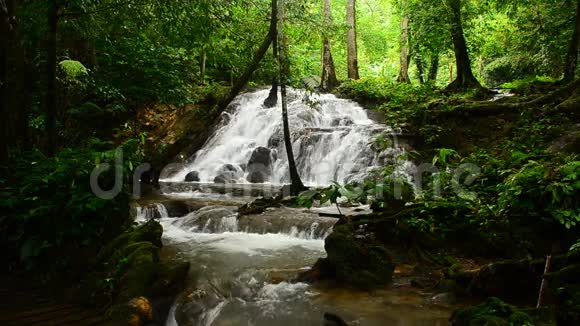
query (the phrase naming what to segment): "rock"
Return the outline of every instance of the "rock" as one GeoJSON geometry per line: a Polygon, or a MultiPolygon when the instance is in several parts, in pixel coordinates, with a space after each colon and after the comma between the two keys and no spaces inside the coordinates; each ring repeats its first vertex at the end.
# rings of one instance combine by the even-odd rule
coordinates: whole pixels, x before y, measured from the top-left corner
{"type": "Polygon", "coordinates": [[[182,287],[190,266],[188,262],[161,262],[160,255],[162,228],[158,222],[151,220],[146,223],[127,231],[118,237],[103,249],[97,257],[97,266],[101,266],[102,270],[95,269],[90,277],[99,280],[109,278],[115,281],[116,286],[113,299],[114,305],[110,312],[114,320],[132,320],[140,325],[149,323],[162,324],[176,295],[182,287]]]}
{"type": "Polygon", "coordinates": [[[241,178],[243,175],[243,169],[240,167],[236,166],[232,164],[225,164],[218,170],[218,174],[229,173],[233,173],[236,178],[241,178]]]}
{"type": "Polygon", "coordinates": [[[548,151],[556,153],[576,153],[576,154],[580,153],[580,124],[577,124],[570,128],[565,135],[557,139],[549,146],[548,151]]]}
{"type": "Polygon", "coordinates": [[[334,231],[325,239],[325,247],[328,261],[323,264],[325,268],[325,273],[330,275],[336,280],[360,288],[375,288],[385,286],[391,282],[395,266],[389,254],[382,244],[375,239],[373,234],[362,228],[348,224],[335,225],[334,231]]]}
{"type": "Polygon", "coordinates": [[[498,299],[492,297],[480,305],[456,310],[451,317],[450,324],[453,326],[478,325],[534,325],[534,324],[530,316],[514,307],[505,303],[498,299]]]}
{"type": "Polygon", "coordinates": [[[296,279],[297,282],[303,282],[312,283],[321,280],[328,279],[333,277],[334,269],[327,258],[320,258],[310,269],[299,274],[296,279]]]}
{"type": "Polygon", "coordinates": [[[324,326],[348,326],[348,325],[342,318],[337,315],[330,313],[324,313],[324,326]]]}
{"type": "Polygon", "coordinates": [[[354,124],[354,122],[352,119],[348,118],[336,118],[331,122],[331,126],[350,126],[354,124]]]}
{"type": "Polygon", "coordinates": [[[452,305],[456,303],[457,302],[457,298],[455,294],[451,292],[447,292],[443,293],[437,294],[428,299],[428,302],[435,305],[452,305]]]}
{"type": "Polygon", "coordinates": [[[190,171],[185,177],[185,182],[198,182],[200,181],[199,174],[197,171],[190,171]]]}
{"type": "Polygon", "coordinates": [[[267,208],[272,207],[280,207],[280,201],[276,199],[272,198],[258,198],[252,202],[242,205],[238,210],[238,216],[243,216],[247,215],[260,214],[264,212],[267,208]]]}
{"type": "Polygon", "coordinates": [[[557,325],[580,325],[580,284],[576,284],[571,286],[570,285],[563,287],[559,288],[555,291],[556,299],[556,315],[557,325]]]}
{"type": "Polygon", "coordinates": [[[506,261],[489,264],[477,271],[474,277],[469,284],[468,288],[468,292],[473,295],[484,297],[494,296],[503,299],[514,299],[535,297],[543,274],[543,264],[535,264],[529,261],[526,260],[522,261],[506,261]]]}
{"type": "Polygon", "coordinates": [[[272,173],[272,155],[271,150],[265,147],[257,147],[253,152],[247,164],[247,171],[248,173],[247,180],[252,183],[263,183],[269,180],[272,173]]]}
{"type": "Polygon", "coordinates": [[[235,173],[231,172],[225,172],[221,174],[220,174],[213,179],[214,183],[226,184],[237,183],[237,179],[235,173]]]}
{"type": "Polygon", "coordinates": [[[193,212],[181,218],[180,221],[182,227],[191,228],[197,227],[199,229],[206,228],[208,232],[221,232],[221,221],[226,217],[232,216],[236,213],[232,209],[224,206],[208,206],[193,212]]]}

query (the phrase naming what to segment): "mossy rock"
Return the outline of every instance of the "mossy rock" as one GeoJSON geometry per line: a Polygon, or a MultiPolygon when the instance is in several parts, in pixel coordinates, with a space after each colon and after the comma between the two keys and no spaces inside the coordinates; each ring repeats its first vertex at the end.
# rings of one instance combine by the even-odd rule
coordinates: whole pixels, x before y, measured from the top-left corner
{"type": "Polygon", "coordinates": [[[326,238],[325,247],[327,254],[327,268],[332,269],[333,276],[336,280],[356,287],[365,288],[372,288],[384,286],[392,281],[392,277],[395,265],[393,263],[388,252],[372,235],[361,229],[356,231],[350,223],[336,226],[332,234],[326,238]]]}
{"type": "Polygon", "coordinates": [[[115,239],[104,248],[102,249],[97,258],[97,261],[102,263],[110,258],[116,251],[127,247],[132,244],[140,242],[149,242],[158,247],[162,247],[161,237],[163,232],[162,226],[157,221],[149,221],[144,224],[126,231],[115,239]]]}
{"type": "Polygon", "coordinates": [[[451,325],[458,326],[473,326],[510,325],[534,325],[531,317],[515,307],[505,303],[499,299],[493,297],[488,299],[482,304],[475,306],[456,310],[451,317],[451,325]]]}
{"type": "Polygon", "coordinates": [[[556,298],[556,313],[557,325],[580,325],[580,284],[577,284],[561,287],[555,290],[556,298]]]}

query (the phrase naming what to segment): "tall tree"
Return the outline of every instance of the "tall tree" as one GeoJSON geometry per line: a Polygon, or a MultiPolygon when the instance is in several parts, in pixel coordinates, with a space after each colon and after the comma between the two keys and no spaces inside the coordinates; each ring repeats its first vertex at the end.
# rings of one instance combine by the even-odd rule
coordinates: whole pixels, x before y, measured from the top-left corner
{"type": "Polygon", "coordinates": [[[280,4],[278,10],[278,26],[279,42],[275,42],[279,45],[278,51],[280,78],[282,109],[284,140],[289,167],[291,182],[290,190],[292,195],[296,195],[305,189],[298,172],[293,152],[288,119],[287,94],[286,86],[289,75],[289,64],[287,56],[287,39],[283,32],[284,4],[284,0],[280,0],[280,4]]]}
{"type": "Polygon", "coordinates": [[[410,79],[408,73],[409,65],[410,61],[409,48],[409,19],[405,14],[401,21],[400,47],[400,68],[399,75],[396,81],[403,83],[410,83],[410,79]]]}
{"type": "Polygon", "coordinates": [[[457,75],[456,79],[448,86],[447,90],[456,90],[474,88],[481,88],[480,84],[475,77],[472,71],[470,58],[468,52],[467,46],[462,25],[461,16],[461,0],[447,0],[451,13],[451,33],[455,54],[457,75]]]}
{"type": "Polygon", "coordinates": [[[275,37],[276,33],[277,17],[276,19],[277,5],[276,0],[272,0],[272,10],[269,31],[256,52],[250,64],[246,68],[244,72],[231,89],[227,97],[219,103],[219,110],[223,112],[227,107],[235,98],[249,81],[254,72],[258,67],[273,41],[275,37]]]}
{"type": "Polygon", "coordinates": [[[356,22],[356,0],[347,0],[346,13],[346,19],[348,27],[347,38],[347,50],[348,72],[348,78],[356,80],[360,78],[359,74],[358,63],[356,22]]]}
{"type": "Polygon", "coordinates": [[[564,78],[565,81],[570,81],[574,79],[576,69],[578,61],[578,55],[580,40],[580,0],[577,0],[577,5],[575,23],[575,27],[566,58],[566,62],[564,78]]]}
{"type": "Polygon", "coordinates": [[[55,153],[57,146],[57,132],[56,128],[57,108],[56,78],[57,54],[58,13],[59,9],[57,0],[50,0],[48,7],[48,23],[46,49],[47,60],[46,63],[46,106],[47,124],[48,146],[48,155],[51,156],[55,153]]]}
{"type": "Polygon", "coordinates": [[[21,39],[18,27],[18,21],[15,14],[16,10],[16,0],[0,0],[0,114],[2,118],[0,125],[0,163],[6,162],[9,158],[9,154],[10,150],[17,147],[20,143],[24,142],[28,124],[28,113],[26,107],[26,100],[30,98],[30,93],[25,90],[27,79],[33,75],[26,72],[28,65],[25,64],[24,51],[21,45],[21,39]]]}
{"type": "Polygon", "coordinates": [[[429,71],[427,80],[430,82],[436,82],[437,80],[438,73],[439,69],[439,55],[435,54],[431,56],[430,63],[429,71]]]}
{"type": "Polygon", "coordinates": [[[322,65],[321,88],[326,91],[329,91],[333,89],[338,86],[339,82],[336,76],[335,68],[333,58],[331,52],[331,47],[328,30],[330,27],[332,21],[331,10],[331,0],[324,0],[324,21],[325,31],[323,34],[323,42],[322,65]]]}

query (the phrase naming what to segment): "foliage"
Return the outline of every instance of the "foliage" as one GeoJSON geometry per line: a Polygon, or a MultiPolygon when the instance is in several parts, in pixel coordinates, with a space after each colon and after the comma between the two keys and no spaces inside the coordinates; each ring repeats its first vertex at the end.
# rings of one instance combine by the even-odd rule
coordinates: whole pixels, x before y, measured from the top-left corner
{"type": "Polygon", "coordinates": [[[548,215],[555,219],[567,228],[571,228],[580,222],[580,208],[577,204],[580,199],[580,181],[578,177],[580,170],[580,161],[569,158],[562,165],[551,163],[541,163],[530,159],[521,169],[506,171],[509,175],[503,184],[499,186],[500,192],[498,203],[502,213],[508,211],[512,214],[538,218],[548,215]]]}
{"type": "MultiPolygon", "coordinates": [[[[129,198],[126,189],[113,200],[101,199],[94,194],[89,183],[91,173],[98,162],[114,161],[115,150],[102,150],[103,147],[110,147],[110,144],[95,141],[93,148],[81,149],[63,149],[55,156],[50,158],[37,151],[29,153],[16,162],[15,175],[0,181],[3,186],[0,208],[8,213],[3,219],[2,237],[3,247],[12,249],[13,256],[7,257],[9,267],[23,266],[28,269],[49,274],[70,269],[71,275],[83,269],[103,241],[109,240],[124,228],[129,221],[129,198]],[[69,254],[62,255],[63,251],[69,254]]],[[[138,141],[129,141],[122,147],[125,154],[123,168],[124,184],[128,184],[131,179],[131,173],[141,159],[138,141]]],[[[112,168],[99,179],[102,188],[109,189],[115,182],[115,173],[112,168]]]]}

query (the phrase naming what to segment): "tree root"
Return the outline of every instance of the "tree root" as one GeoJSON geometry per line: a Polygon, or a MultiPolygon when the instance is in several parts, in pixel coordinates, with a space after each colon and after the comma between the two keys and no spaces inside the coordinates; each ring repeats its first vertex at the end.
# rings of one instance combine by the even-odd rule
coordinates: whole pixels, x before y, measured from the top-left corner
{"type": "Polygon", "coordinates": [[[492,102],[464,104],[454,107],[453,110],[436,112],[436,114],[440,116],[466,115],[475,116],[490,116],[505,113],[514,113],[529,109],[536,109],[548,105],[553,105],[557,111],[573,111],[579,109],[580,99],[580,79],[578,79],[550,93],[530,101],[526,101],[513,103],[498,103],[492,102]]]}

